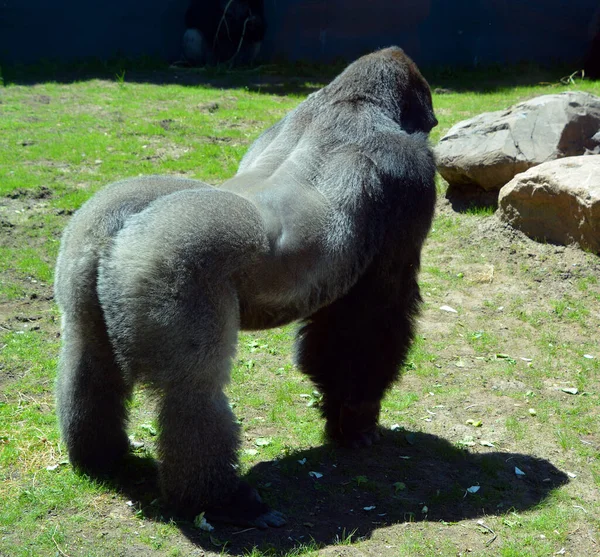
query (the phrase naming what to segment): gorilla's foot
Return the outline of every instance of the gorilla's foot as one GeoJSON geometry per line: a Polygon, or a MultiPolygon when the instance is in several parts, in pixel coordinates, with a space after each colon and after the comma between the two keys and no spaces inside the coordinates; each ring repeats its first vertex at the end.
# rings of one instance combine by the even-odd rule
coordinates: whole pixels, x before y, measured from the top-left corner
{"type": "Polygon", "coordinates": [[[363,447],[368,447],[380,439],[380,434],[378,425],[378,421],[380,410],[380,402],[364,402],[354,403],[346,402],[340,407],[339,416],[335,419],[327,419],[326,432],[328,437],[340,443],[344,446],[355,449],[363,447]]]}
{"type": "Polygon", "coordinates": [[[207,520],[232,524],[240,526],[253,527],[264,529],[271,527],[279,527],[283,525],[287,522],[283,514],[277,511],[270,509],[261,499],[257,491],[245,482],[240,482],[239,486],[232,496],[224,503],[207,509],[205,515],[207,520]]]}
{"type": "Polygon", "coordinates": [[[88,474],[94,477],[100,477],[110,475],[121,465],[129,451],[130,446],[128,438],[123,434],[118,433],[111,436],[107,433],[105,435],[87,436],[82,435],[77,438],[67,439],[69,458],[74,468],[79,472],[88,474]]]}

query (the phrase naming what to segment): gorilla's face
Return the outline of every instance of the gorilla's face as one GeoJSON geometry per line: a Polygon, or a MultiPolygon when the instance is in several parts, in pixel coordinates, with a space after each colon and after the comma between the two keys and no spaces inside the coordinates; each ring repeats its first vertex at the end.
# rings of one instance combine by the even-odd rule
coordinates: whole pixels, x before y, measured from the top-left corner
{"type": "Polygon", "coordinates": [[[379,75],[379,81],[395,80],[395,96],[400,113],[396,113],[395,118],[404,130],[408,133],[420,132],[429,133],[438,123],[433,110],[431,92],[428,84],[413,61],[399,47],[390,47],[363,57],[374,66],[379,65],[381,73],[379,75]]]}
{"type": "Polygon", "coordinates": [[[433,111],[431,92],[428,84],[412,62],[409,66],[409,75],[408,86],[405,85],[401,122],[402,127],[406,132],[411,133],[420,131],[428,133],[439,123],[433,111]]]}

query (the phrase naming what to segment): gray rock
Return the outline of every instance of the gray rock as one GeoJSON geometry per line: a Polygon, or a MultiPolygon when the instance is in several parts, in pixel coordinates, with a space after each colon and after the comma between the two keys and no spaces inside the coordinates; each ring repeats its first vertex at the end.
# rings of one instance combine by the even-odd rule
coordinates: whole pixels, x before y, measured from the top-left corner
{"type": "Polygon", "coordinates": [[[559,158],[598,152],[600,144],[600,97],[576,91],[541,96],[516,105],[507,110],[482,114],[453,126],[435,148],[438,170],[451,186],[457,186],[461,189],[482,189],[486,191],[497,191],[517,174],[542,163],[559,158]]]}
{"type": "Polygon", "coordinates": [[[578,156],[560,159],[542,164],[516,176],[500,190],[498,201],[498,214],[501,219],[533,238],[565,245],[576,244],[595,253],[600,253],[600,156],[578,156]]]}

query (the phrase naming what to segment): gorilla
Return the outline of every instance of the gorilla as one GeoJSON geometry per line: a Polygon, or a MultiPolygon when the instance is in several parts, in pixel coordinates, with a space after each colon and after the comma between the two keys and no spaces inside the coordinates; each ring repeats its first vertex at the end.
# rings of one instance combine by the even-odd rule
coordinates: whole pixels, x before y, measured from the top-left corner
{"type": "Polygon", "coordinates": [[[157,393],[159,404],[159,478],[164,501],[178,516],[193,516],[204,510],[209,519],[264,528],[285,523],[283,515],[264,504],[255,490],[239,479],[236,469],[239,432],[225,394],[239,329],[270,329],[300,319],[296,353],[297,367],[311,378],[324,397],[322,408],[328,437],[350,447],[368,446],[377,439],[380,402],[404,361],[413,335],[413,323],[421,301],[417,280],[422,246],[431,224],[435,201],[435,165],[427,134],[436,124],[429,87],[414,63],[396,46],[360,57],[327,86],[313,94],[256,140],[240,163],[238,173],[217,189],[196,180],[157,176],[128,179],[105,187],[78,210],[65,230],[56,267],[55,294],[62,313],[62,343],[57,384],[57,407],[61,432],[74,468],[92,474],[114,473],[128,451],[127,406],[135,381],[145,382],[157,393]]]}
{"type": "Polygon", "coordinates": [[[251,64],[258,55],[265,33],[264,0],[214,0],[210,2],[203,0],[192,0],[185,15],[185,24],[186,30],[183,37],[183,52],[186,59],[193,64],[200,65],[235,61],[238,65],[251,64]]]}

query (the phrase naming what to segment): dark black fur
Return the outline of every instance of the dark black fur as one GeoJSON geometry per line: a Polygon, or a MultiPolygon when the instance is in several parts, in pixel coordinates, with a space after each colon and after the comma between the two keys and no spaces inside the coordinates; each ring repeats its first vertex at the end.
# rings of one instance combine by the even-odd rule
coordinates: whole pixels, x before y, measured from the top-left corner
{"type": "Polygon", "coordinates": [[[284,523],[282,515],[267,508],[251,488],[239,480],[234,466],[239,442],[238,428],[222,388],[226,385],[239,329],[261,329],[301,320],[296,361],[324,393],[323,411],[329,436],[351,446],[368,445],[375,440],[381,399],[405,360],[420,300],[417,278],[422,245],[431,224],[435,199],[435,166],[426,135],[436,123],[429,88],[412,61],[398,48],[389,48],[361,58],[257,139],[241,162],[238,174],[216,189],[197,181],[163,177],[136,178],[113,184],[97,194],[77,212],[65,232],[56,269],[56,298],[63,315],[63,337],[57,391],[59,422],[74,466],[95,473],[113,470],[127,451],[126,404],[135,381],[146,381],[160,396],[160,480],[166,503],[183,516],[205,511],[212,518],[262,527],[284,523]]]}
{"type": "MultiPolygon", "coordinates": [[[[417,280],[420,257],[420,249],[398,249],[399,244],[405,247],[411,246],[411,237],[400,238],[374,262],[368,272],[353,286],[348,294],[313,314],[300,330],[298,339],[297,358],[300,369],[310,376],[324,395],[322,413],[326,419],[328,436],[353,446],[368,445],[378,437],[377,426],[381,400],[386,390],[397,377],[413,337],[413,322],[421,301],[417,280]]],[[[417,214],[428,211],[428,199],[423,199],[422,205],[414,208],[417,214]]]]}

